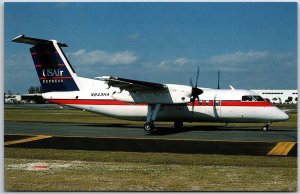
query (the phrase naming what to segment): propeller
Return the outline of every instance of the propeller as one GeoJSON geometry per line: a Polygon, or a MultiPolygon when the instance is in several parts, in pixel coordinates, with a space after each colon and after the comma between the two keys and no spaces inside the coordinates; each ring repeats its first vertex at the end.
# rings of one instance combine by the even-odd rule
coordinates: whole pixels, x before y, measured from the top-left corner
{"type": "Polygon", "coordinates": [[[196,81],[194,86],[191,76],[190,79],[190,84],[192,88],[191,95],[190,103],[191,101],[192,103],[192,110],[194,113],[194,107],[196,99],[200,100],[199,99],[199,94],[200,96],[203,92],[203,90],[202,90],[198,88],[197,89],[199,74],[199,67],[197,68],[196,81]]]}

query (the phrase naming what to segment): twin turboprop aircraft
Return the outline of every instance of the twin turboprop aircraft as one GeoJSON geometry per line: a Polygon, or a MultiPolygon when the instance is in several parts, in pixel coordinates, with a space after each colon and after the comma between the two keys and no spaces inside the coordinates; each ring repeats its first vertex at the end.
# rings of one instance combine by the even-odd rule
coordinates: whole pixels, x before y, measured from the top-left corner
{"type": "Polygon", "coordinates": [[[128,79],[111,76],[104,76],[93,79],[78,77],[61,48],[68,46],[55,40],[47,40],[27,37],[20,35],[13,39],[12,42],[22,43],[34,45],[29,49],[42,87],[43,94],[41,95],[50,102],[86,110],[92,112],[126,120],[145,121],[144,130],[150,132],[155,130],[154,121],[170,121],[174,122],[174,127],[178,129],[183,127],[183,122],[200,122],[247,123],[264,123],[262,129],[265,131],[269,130],[271,122],[286,121],[289,117],[287,114],[263,99],[260,95],[248,90],[226,89],[216,89],[197,87],[197,82],[199,74],[199,69],[197,73],[196,85],[191,82],[191,86],[172,84],[165,84],[148,82],[128,79]]]}

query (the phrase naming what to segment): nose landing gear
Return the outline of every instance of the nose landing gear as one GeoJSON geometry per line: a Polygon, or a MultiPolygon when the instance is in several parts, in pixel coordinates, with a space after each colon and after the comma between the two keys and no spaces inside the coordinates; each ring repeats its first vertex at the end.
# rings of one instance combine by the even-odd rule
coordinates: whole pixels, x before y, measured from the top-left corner
{"type": "Polygon", "coordinates": [[[263,131],[269,131],[270,129],[270,124],[272,123],[268,123],[264,124],[264,126],[262,128],[263,131]]]}

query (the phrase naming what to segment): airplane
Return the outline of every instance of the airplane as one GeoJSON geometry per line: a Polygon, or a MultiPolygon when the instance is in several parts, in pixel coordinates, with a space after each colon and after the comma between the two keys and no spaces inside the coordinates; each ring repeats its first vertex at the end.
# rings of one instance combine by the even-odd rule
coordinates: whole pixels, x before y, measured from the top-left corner
{"type": "Polygon", "coordinates": [[[91,79],[78,76],[61,48],[68,45],[54,40],[50,40],[27,37],[24,35],[20,35],[12,39],[12,42],[34,45],[30,49],[31,54],[43,92],[42,97],[51,103],[68,106],[120,119],[139,121],[146,121],[144,125],[144,130],[150,133],[156,131],[155,124],[156,121],[169,121],[174,122],[175,129],[181,129],[183,126],[183,122],[208,122],[235,123],[263,123],[262,130],[266,131],[270,130],[270,124],[273,122],[285,121],[290,118],[287,114],[254,92],[248,90],[236,89],[231,86],[231,89],[217,89],[198,87],[199,67],[197,71],[195,85],[190,77],[190,86],[186,85],[157,83],[123,78],[112,76],[102,76],[91,79]]]}

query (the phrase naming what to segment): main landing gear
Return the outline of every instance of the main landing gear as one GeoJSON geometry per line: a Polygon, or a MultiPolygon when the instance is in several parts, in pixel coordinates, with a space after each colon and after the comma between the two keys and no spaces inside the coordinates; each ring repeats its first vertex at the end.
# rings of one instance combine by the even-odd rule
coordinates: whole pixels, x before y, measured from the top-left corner
{"type": "MultiPolygon", "coordinates": [[[[161,107],[161,104],[156,104],[152,105],[148,105],[147,121],[144,125],[144,130],[151,133],[155,131],[155,127],[154,123],[157,117],[161,107]]],[[[181,129],[183,126],[183,122],[181,121],[175,121],[174,124],[175,129],[181,129]]]]}
{"type": "Polygon", "coordinates": [[[153,132],[155,127],[154,123],[152,122],[147,122],[146,124],[145,122],[144,129],[146,132],[153,132]]]}
{"type": "MultiPolygon", "coordinates": [[[[155,126],[153,122],[148,122],[144,124],[144,129],[146,132],[150,132],[150,133],[155,131],[155,126]]],[[[184,128],[183,127],[183,122],[175,121],[174,124],[174,128],[179,130],[180,129],[184,128]]]]}
{"type": "MultiPolygon", "coordinates": [[[[155,130],[155,126],[153,122],[147,122],[146,124],[145,122],[144,129],[146,132],[153,132],[155,130]]],[[[183,122],[177,121],[175,121],[174,124],[174,128],[179,130],[180,129],[184,128],[183,127],[183,122]]]]}
{"type": "Polygon", "coordinates": [[[156,104],[154,105],[148,105],[147,121],[144,126],[144,130],[147,132],[153,132],[155,130],[155,126],[154,123],[158,115],[159,110],[160,112],[161,104],[156,104]]]}

